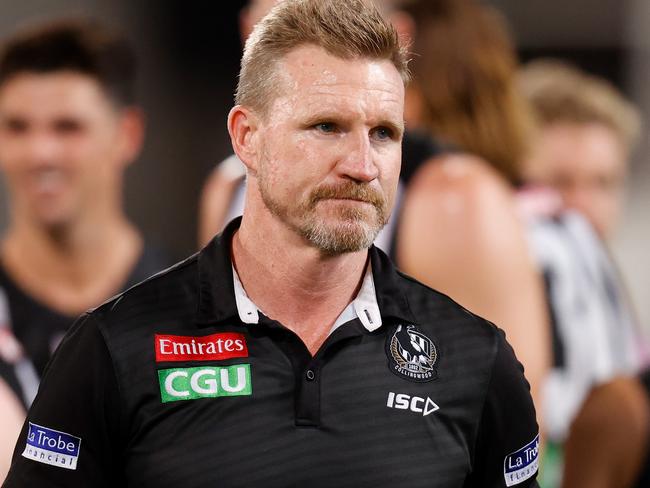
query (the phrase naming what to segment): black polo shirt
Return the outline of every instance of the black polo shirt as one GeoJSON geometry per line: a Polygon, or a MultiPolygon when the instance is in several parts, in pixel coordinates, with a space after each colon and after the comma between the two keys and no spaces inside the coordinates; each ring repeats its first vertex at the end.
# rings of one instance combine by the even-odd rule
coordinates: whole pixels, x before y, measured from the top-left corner
{"type": "Polygon", "coordinates": [[[243,322],[236,302],[229,243],[240,222],[234,221],[200,253],[135,287],[81,318],[66,336],[49,367],[17,445],[6,487],[77,487],[128,486],[149,487],[398,487],[534,487],[537,458],[537,424],[526,380],[502,332],[444,296],[397,272],[382,251],[371,247],[369,259],[381,323],[377,328],[364,326],[358,316],[336,328],[313,358],[296,334],[261,313],[256,324],[243,322]]]}

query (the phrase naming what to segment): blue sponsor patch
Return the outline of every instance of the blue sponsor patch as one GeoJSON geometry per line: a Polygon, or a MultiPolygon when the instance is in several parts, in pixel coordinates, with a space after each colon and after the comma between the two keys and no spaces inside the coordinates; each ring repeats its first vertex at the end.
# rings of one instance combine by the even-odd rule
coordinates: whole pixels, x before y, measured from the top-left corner
{"type": "Polygon", "coordinates": [[[518,450],[506,456],[504,463],[504,476],[507,487],[516,485],[532,477],[537,472],[538,468],[539,440],[538,434],[530,443],[518,450]]]}
{"type": "Polygon", "coordinates": [[[75,470],[80,449],[81,438],[59,431],[45,427],[29,422],[29,427],[25,449],[22,454],[23,457],[39,462],[67,469],[75,470]]]}

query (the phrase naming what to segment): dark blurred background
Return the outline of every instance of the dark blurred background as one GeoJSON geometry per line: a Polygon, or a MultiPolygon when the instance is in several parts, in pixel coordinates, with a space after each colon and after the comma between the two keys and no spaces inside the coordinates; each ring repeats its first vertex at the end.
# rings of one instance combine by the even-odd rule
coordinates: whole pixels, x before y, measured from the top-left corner
{"type": "MultiPolygon", "coordinates": [[[[0,37],[24,24],[59,16],[87,15],[119,27],[130,36],[138,52],[140,65],[139,98],[147,114],[148,128],[144,152],[127,174],[126,201],[127,212],[149,238],[164,245],[179,259],[196,249],[196,218],[198,197],[203,180],[214,165],[231,152],[224,120],[232,103],[241,46],[237,29],[238,15],[244,0],[218,2],[178,0],[22,0],[18,1],[0,0],[0,37]]],[[[560,57],[574,62],[585,69],[608,78],[641,107],[646,120],[650,119],[650,90],[647,85],[650,56],[650,1],[641,0],[489,0],[503,13],[510,24],[522,62],[542,56],[560,57]]],[[[627,211],[614,247],[644,322],[650,324],[650,259],[646,257],[646,242],[650,242],[650,226],[645,212],[649,208],[650,172],[647,162],[648,147],[645,138],[635,157],[627,211]]],[[[6,216],[4,211],[0,217],[0,225],[5,226],[6,216]]],[[[2,209],[7,208],[2,197],[2,209]]]]}

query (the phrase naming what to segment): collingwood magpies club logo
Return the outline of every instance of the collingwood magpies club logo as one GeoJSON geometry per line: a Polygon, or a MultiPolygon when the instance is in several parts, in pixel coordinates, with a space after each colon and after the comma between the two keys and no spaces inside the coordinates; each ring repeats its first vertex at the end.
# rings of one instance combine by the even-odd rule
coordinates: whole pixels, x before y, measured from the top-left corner
{"type": "Polygon", "coordinates": [[[438,355],[435,344],[414,325],[403,325],[399,324],[387,343],[387,354],[391,371],[397,375],[416,382],[425,382],[435,380],[438,374],[434,368],[438,355]]]}

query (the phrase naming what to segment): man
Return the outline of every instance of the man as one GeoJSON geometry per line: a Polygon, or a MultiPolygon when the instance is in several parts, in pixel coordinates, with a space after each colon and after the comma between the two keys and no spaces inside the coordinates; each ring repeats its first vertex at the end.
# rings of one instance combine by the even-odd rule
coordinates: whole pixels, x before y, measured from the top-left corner
{"type": "Polygon", "coordinates": [[[235,152],[247,168],[249,181],[243,218],[234,221],[200,253],[87,314],[69,333],[53,360],[19,440],[7,486],[223,486],[333,486],[534,487],[538,447],[534,409],[523,373],[499,330],[443,296],[397,273],[386,256],[370,245],[390,213],[399,174],[406,61],[393,28],[364,0],[286,0],[273,9],[250,36],[244,52],[235,107],[230,111],[228,126],[235,152]]]}
{"type": "MultiPolygon", "coordinates": [[[[494,116],[489,110],[482,116],[499,131],[510,134],[512,148],[522,146],[520,139],[522,120],[518,93],[513,99],[514,55],[501,21],[490,8],[471,2],[452,0],[447,2],[374,0],[374,4],[395,27],[402,39],[418,51],[413,79],[406,89],[404,118],[407,129],[402,142],[402,168],[392,216],[373,243],[389,255],[397,265],[430,286],[450,295],[475,312],[498,324],[506,333],[525,369],[535,403],[541,405],[541,386],[549,366],[548,325],[542,282],[535,268],[507,186],[491,171],[475,171],[478,162],[474,156],[462,154],[433,140],[425,112],[439,115],[458,106],[467,109],[465,98],[456,104],[444,100],[443,94],[461,92],[445,88],[449,73],[471,63],[471,55],[455,49],[446,55],[439,38],[448,39],[451,31],[464,39],[463,46],[469,48],[466,25],[471,22],[482,50],[490,39],[488,50],[496,58],[494,62],[466,69],[481,72],[487,81],[470,86],[488,86],[481,95],[487,98],[500,97],[509,110],[501,110],[494,116]],[[443,89],[435,91],[434,102],[442,105],[428,110],[423,88],[432,84],[418,83],[418,78],[437,81],[443,89]],[[422,178],[422,168],[429,159],[436,178],[422,178]],[[468,286],[466,273],[475,273],[481,277],[468,286]],[[401,205],[412,197],[405,212],[401,205]],[[414,232],[405,232],[405,220],[414,232]],[[509,70],[494,68],[501,65],[512,66],[509,70]],[[449,166],[458,167],[460,171],[446,170],[449,166]],[[444,69],[440,70],[442,59],[446,62],[444,69]],[[517,128],[511,132],[505,126],[517,128]],[[403,251],[397,260],[399,247],[403,251]]],[[[199,244],[204,247],[231,219],[242,214],[245,194],[245,166],[234,153],[215,168],[205,184],[199,209],[199,244]]],[[[240,31],[245,41],[254,26],[278,0],[251,0],[241,13],[240,31]]],[[[487,153],[504,155],[503,147],[490,140],[480,143],[490,148],[487,153]]],[[[481,133],[475,126],[473,130],[463,130],[464,134],[481,133]]],[[[476,119],[481,110],[477,109],[469,119],[476,119]]]]}
{"type": "MultiPolygon", "coordinates": [[[[198,242],[201,247],[208,243],[217,233],[221,231],[229,221],[242,214],[244,204],[246,168],[236,155],[232,154],[217,165],[211,172],[206,180],[201,194],[198,219],[198,242]]],[[[255,26],[280,0],[251,0],[241,9],[239,17],[239,31],[243,45],[255,26]]],[[[375,4],[385,13],[389,15],[394,25],[399,28],[404,22],[402,12],[394,9],[393,3],[385,0],[375,0],[375,4]]],[[[390,246],[391,229],[389,225],[387,230],[380,234],[380,240],[375,243],[384,250],[388,250],[390,246]]]]}
{"type": "Polygon", "coordinates": [[[162,268],[162,261],[144,245],[141,235],[125,216],[122,207],[123,174],[126,168],[138,155],[143,137],[143,119],[134,99],[135,59],[130,47],[123,38],[97,24],[78,21],[62,21],[17,34],[6,42],[0,56],[0,162],[9,194],[10,223],[0,245],[0,285],[7,295],[11,328],[40,375],[64,333],[80,313],[162,268]]]}
{"type": "Polygon", "coordinates": [[[582,72],[569,64],[551,60],[540,60],[531,63],[522,70],[521,77],[522,89],[532,106],[540,126],[539,133],[531,158],[527,163],[530,180],[550,185],[559,191],[566,206],[583,214],[603,240],[610,240],[620,216],[628,170],[629,157],[640,135],[640,117],[637,109],[610,84],[604,80],[582,72]]]}

